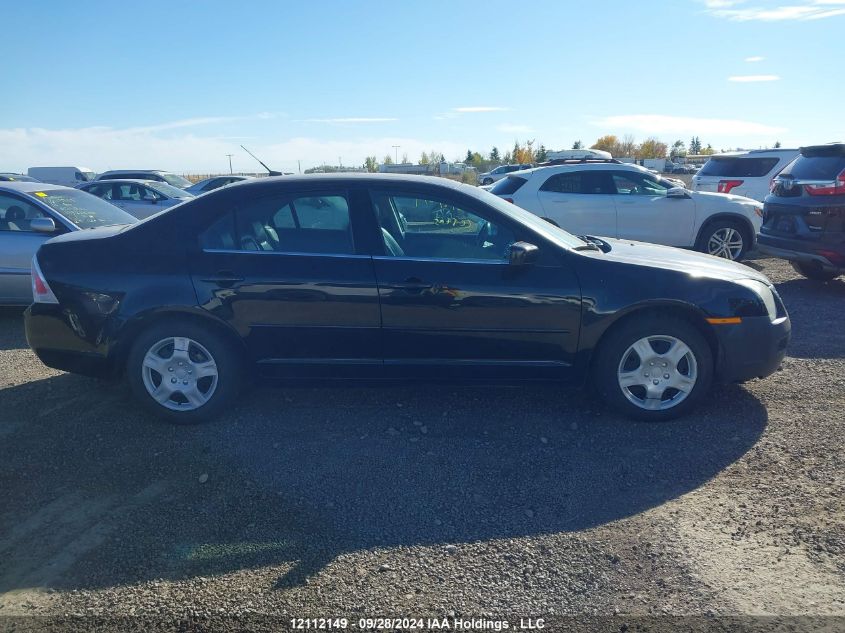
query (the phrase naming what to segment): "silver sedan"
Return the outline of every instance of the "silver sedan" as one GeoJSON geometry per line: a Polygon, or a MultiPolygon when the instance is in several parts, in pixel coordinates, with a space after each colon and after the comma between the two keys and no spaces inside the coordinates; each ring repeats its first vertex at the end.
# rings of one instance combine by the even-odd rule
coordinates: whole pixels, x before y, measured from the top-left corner
{"type": "Polygon", "coordinates": [[[72,188],[36,182],[0,182],[0,305],[27,305],[32,302],[32,294],[30,272],[32,258],[42,243],[59,234],[110,225],[136,223],[136,219],[123,211],[86,192],[72,188]]]}
{"type": "Polygon", "coordinates": [[[143,219],[194,197],[191,193],[163,182],[134,179],[111,179],[82,184],[78,188],[105,200],[124,210],[138,219],[143,219]]]}

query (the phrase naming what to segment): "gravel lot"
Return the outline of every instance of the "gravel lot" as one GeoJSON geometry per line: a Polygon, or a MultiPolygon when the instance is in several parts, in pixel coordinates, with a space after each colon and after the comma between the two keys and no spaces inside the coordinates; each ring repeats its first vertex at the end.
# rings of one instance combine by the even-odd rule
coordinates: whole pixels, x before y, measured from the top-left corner
{"type": "Polygon", "coordinates": [[[256,388],[243,405],[212,425],[180,428],[151,419],[132,402],[126,388],[49,370],[26,348],[19,311],[0,311],[0,615],[147,615],[180,618],[208,615],[350,616],[517,616],[711,614],[845,615],[845,327],[845,280],[822,284],[801,280],[783,261],[753,261],[777,284],[792,317],[794,338],[782,370],[768,379],[716,389],[705,408],[686,419],[657,426],[618,419],[579,392],[552,386],[519,387],[256,388]]]}

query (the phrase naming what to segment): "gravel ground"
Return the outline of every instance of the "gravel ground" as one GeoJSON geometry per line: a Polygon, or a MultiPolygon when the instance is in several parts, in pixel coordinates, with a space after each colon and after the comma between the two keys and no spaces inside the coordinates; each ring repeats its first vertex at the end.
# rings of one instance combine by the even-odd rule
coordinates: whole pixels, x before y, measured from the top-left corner
{"type": "Polygon", "coordinates": [[[126,388],[46,369],[26,347],[19,311],[0,311],[0,629],[3,616],[150,616],[174,619],[208,616],[396,616],[521,617],[699,615],[845,615],[845,505],[842,501],[845,424],[845,280],[822,284],[801,280],[783,261],[752,261],[776,283],[792,316],[794,339],[782,371],[764,380],[717,388],[703,409],[682,420],[660,425],[629,422],[603,409],[580,392],[553,386],[512,387],[258,388],[232,413],[210,425],[180,428],[151,419],[132,402],[126,388]]]}

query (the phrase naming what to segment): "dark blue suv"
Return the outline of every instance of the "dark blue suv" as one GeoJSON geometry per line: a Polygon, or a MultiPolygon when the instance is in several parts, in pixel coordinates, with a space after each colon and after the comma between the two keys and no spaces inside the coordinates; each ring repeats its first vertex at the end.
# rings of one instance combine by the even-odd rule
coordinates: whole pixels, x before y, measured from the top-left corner
{"type": "Polygon", "coordinates": [[[764,202],[764,221],[758,237],[758,248],[762,253],[790,260],[797,272],[810,279],[828,281],[845,273],[845,142],[800,148],[800,154],[773,179],[770,191],[764,202]]]}

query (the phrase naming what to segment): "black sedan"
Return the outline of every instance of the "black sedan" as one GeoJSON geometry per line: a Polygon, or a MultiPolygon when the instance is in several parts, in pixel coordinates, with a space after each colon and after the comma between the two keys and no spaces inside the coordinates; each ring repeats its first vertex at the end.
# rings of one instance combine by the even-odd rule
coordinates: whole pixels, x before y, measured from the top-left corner
{"type": "Polygon", "coordinates": [[[342,174],[260,179],[222,188],[129,227],[109,227],[64,235],[43,245],[33,262],[34,302],[25,314],[28,343],[44,363],[58,369],[100,376],[125,375],[136,396],[152,410],[184,423],[211,417],[236,399],[240,386],[267,375],[291,380],[340,379],[520,381],[575,379],[593,386],[605,402],[631,417],[662,421],[688,411],[705,397],[713,381],[741,381],[770,374],[781,364],[790,335],[790,320],[768,278],[743,265],[678,249],[620,240],[576,237],[482,190],[445,180],[422,177],[342,174]]]}

